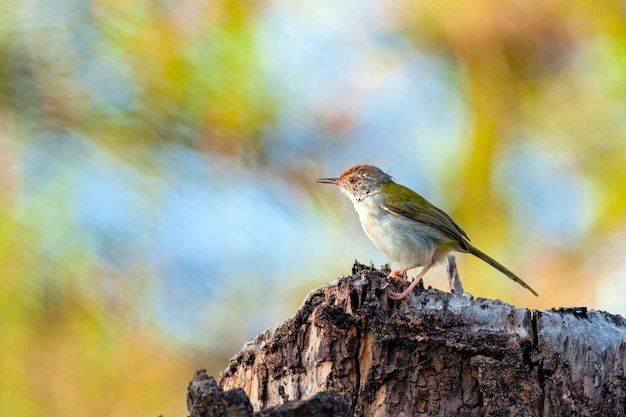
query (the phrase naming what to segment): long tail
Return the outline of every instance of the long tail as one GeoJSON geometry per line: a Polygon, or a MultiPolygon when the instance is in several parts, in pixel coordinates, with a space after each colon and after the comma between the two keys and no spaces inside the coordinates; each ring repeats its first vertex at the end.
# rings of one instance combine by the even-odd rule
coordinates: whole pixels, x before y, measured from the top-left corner
{"type": "Polygon", "coordinates": [[[536,296],[539,294],[514,273],[492,258],[472,245],[467,244],[469,252],[470,253],[484,261],[496,269],[504,274],[511,279],[519,284],[523,287],[527,289],[536,296]]]}

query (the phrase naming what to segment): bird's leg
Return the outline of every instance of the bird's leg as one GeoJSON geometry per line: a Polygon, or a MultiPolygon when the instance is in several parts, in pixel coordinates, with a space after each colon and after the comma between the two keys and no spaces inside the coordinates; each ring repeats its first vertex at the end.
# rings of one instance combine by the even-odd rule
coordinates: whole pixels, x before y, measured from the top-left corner
{"type": "Polygon", "coordinates": [[[389,298],[396,300],[400,300],[406,298],[420,281],[421,281],[423,277],[428,271],[435,263],[434,257],[422,270],[415,278],[408,288],[401,293],[397,293],[388,288],[387,290],[389,298]]]}
{"type": "Polygon", "coordinates": [[[406,272],[409,270],[417,267],[421,265],[417,264],[413,264],[396,270],[390,271],[392,272],[387,275],[387,278],[396,279],[404,283],[406,283],[406,272]]]}

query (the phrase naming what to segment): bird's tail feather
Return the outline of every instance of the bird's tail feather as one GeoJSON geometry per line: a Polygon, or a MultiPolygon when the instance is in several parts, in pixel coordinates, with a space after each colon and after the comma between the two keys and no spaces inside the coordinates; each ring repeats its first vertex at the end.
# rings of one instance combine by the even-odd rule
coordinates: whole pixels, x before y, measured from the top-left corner
{"type": "Polygon", "coordinates": [[[472,245],[468,244],[468,250],[470,253],[484,261],[511,279],[519,284],[523,287],[527,289],[536,296],[539,294],[527,284],[519,277],[511,271],[495,260],[489,256],[472,245]]]}

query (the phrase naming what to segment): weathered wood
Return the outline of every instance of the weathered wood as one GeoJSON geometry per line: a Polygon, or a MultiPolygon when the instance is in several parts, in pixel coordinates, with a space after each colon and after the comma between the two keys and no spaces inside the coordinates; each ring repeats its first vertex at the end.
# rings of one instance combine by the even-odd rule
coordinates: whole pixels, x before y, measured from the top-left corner
{"type": "Polygon", "coordinates": [[[389,300],[386,295],[386,272],[356,263],[351,276],[343,277],[310,293],[295,316],[247,343],[221,375],[219,386],[226,390],[242,388],[249,397],[254,410],[261,410],[295,400],[302,401],[329,390],[338,392],[349,405],[352,416],[626,416],[626,321],[621,317],[582,308],[545,311],[519,309],[497,300],[480,299],[428,289],[401,301],[389,300]]]}
{"type": "Polygon", "coordinates": [[[244,391],[239,388],[227,391],[221,390],[214,378],[207,375],[205,370],[199,370],[194,376],[188,387],[187,403],[190,417],[350,417],[348,405],[341,395],[333,391],[323,391],[304,401],[292,401],[254,413],[249,400],[244,391]]]}
{"type": "Polygon", "coordinates": [[[457,269],[455,257],[454,255],[448,255],[448,265],[447,269],[448,275],[448,281],[450,288],[450,292],[456,294],[462,294],[464,293],[462,285],[459,274],[457,269]]]}
{"type": "Polygon", "coordinates": [[[248,398],[242,389],[235,389],[225,392],[218,387],[217,383],[213,377],[208,376],[205,370],[197,371],[189,385],[187,396],[187,405],[191,417],[250,417],[253,413],[252,407],[248,398]]]}

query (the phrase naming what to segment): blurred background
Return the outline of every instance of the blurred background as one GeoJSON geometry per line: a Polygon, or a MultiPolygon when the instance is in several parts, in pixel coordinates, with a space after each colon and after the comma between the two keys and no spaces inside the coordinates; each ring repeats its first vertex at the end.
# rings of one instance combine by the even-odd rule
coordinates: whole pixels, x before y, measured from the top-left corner
{"type": "MultiPolygon", "coordinates": [[[[0,415],[184,416],[186,387],[196,369],[203,367],[216,377],[246,340],[293,315],[309,291],[351,271],[353,260],[381,265],[387,262],[363,233],[349,201],[335,188],[313,183],[314,178],[336,176],[357,162],[377,165],[451,214],[479,247],[518,273],[541,294],[538,299],[470,254],[456,257],[465,289],[476,296],[499,298],[520,307],[586,306],[626,315],[626,7],[624,3],[569,0],[512,1],[490,0],[466,1],[288,0],[247,1],[5,0],[0,5],[0,415]]],[[[427,274],[425,284],[447,290],[444,265],[427,274]]]]}

